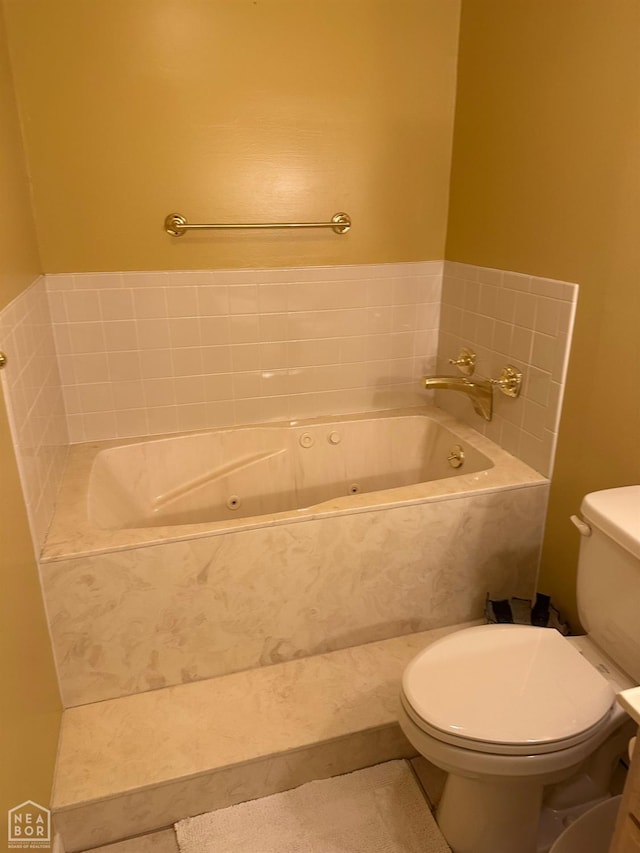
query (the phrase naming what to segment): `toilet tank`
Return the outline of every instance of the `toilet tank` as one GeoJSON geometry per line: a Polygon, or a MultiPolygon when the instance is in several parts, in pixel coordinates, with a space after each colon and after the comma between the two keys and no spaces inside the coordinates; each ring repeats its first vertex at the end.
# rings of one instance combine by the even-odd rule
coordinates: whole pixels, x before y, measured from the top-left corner
{"type": "Polygon", "coordinates": [[[578,613],[582,624],[589,637],[633,679],[640,684],[640,486],[629,486],[587,494],[582,503],[581,513],[591,530],[590,535],[581,535],[577,587],[578,613]]]}

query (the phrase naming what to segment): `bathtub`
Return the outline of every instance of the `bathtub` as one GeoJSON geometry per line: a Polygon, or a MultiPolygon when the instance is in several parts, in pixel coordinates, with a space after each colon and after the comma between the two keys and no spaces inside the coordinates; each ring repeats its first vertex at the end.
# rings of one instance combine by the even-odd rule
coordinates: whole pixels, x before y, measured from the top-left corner
{"type": "Polygon", "coordinates": [[[366,504],[380,500],[374,493],[489,471],[494,465],[490,458],[435,420],[421,414],[352,417],[341,421],[330,420],[219,430],[135,443],[99,451],[93,460],[88,489],[88,524],[101,529],[139,528],[224,522],[313,509],[342,499],[345,510],[349,508],[351,495],[367,494],[366,504]]]}
{"type": "Polygon", "coordinates": [[[54,517],[41,557],[43,586],[64,701],[71,705],[175,684],[479,618],[486,593],[530,596],[534,590],[548,485],[548,480],[476,432],[435,407],[208,431],[150,439],[73,445],[54,517]]]}

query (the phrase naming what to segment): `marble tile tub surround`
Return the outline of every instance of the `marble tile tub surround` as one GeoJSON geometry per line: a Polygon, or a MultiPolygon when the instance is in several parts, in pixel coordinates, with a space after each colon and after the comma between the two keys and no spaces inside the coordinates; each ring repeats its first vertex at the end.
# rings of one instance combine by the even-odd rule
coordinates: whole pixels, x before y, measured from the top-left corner
{"type": "Polygon", "coordinates": [[[62,832],[68,853],[164,827],[179,819],[289,789],[313,779],[327,778],[384,761],[416,754],[397,726],[398,687],[403,670],[412,657],[432,642],[467,625],[455,625],[217,678],[71,709],[65,712],[52,802],[56,824],[62,832]]]}
{"type": "Polygon", "coordinates": [[[71,442],[155,434],[217,426],[310,417],[333,412],[365,411],[420,404],[424,399],[415,380],[435,365],[443,262],[431,261],[418,263],[194,272],[132,272],[46,276],[71,442]]]}
{"type": "Polygon", "coordinates": [[[457,373],[456,368],[447,363],[449,358],[457,358],[462,347],[470,348],[477,353],[476,374],[497,379],[504,364],[513,364],[525,374],[521,396],[513,400],[496,391],[493,421],[486,422],[476,414],[465,396],[452,392],[436,392],[436,404],[452,413],[546,476],[551,477],[578,293],[578,284],[446,261],[444,266],[442,299],[437,368],[438,373],[457,373]]]}
{"type": "Polygon", "coordinates": [[[7,363],[0,376],[35,551],[39,552],[51,520],[67,453],[68,435],[45,282],[41,276],[0,312],[0,348],[7,356],[7,363]]]}
{"type": "Polygon", "coordinates": [[[161,688],[465,621],[481,617],[485,594],[530,596],[534,590],[547,496],[547,483],[421,503],[232,532],[42,564],[43,585],[65,707],[161,688]]]}

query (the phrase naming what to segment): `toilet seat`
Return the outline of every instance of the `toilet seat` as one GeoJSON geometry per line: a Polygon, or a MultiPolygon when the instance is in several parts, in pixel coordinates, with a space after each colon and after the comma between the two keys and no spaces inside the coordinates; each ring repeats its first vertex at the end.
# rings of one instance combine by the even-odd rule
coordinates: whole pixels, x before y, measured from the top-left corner
{"type": "Polygon", "coordinates": [[[607,724],[614,704],[615,694],[609,682],[557,631],[529,626],[500,624],[479,626],[451,634],[428,647],[411,662],[405,671],[402,686],[402,702],[407,714],[420,729],[435,739],[468,750],[507,755],[530,755],[556,752],[588,740],[607,724]]]}
{"type": "Polygon", "coordinates": [[[520,756],[526,757],[550,755],[554,753],[561,753],[597,737],[614,723],[619,726],[619,721],[622,716],[614,704],[598,723],[586,731],[567,739],[543,743],[533,743],[529,742],[520,744],[508,743],[486,742],[452,735],[432,727],[413,710],[403,693],[401,693],[401,707],[409,720],[426,735],[443,744],[467,751],[504,758],[520,756]]]}

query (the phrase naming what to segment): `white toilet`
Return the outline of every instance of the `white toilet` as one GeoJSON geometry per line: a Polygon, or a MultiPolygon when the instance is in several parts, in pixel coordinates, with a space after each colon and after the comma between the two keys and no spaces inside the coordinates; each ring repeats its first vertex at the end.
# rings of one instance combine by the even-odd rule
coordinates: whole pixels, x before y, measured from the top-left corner
{"type": "Polygon", "coordinates": [[[399,720],[406,737],[423,756],[449,774],[436,816],[441,830],[454,853],[532,853],[546,846],[538,841],[543,796],[560,806],[594,798],[600,780],[600,796],[604,795],[616,754],[624,750],[627,716],[614,700],[618,691],[640,683],[640,485],[587,494],[580,508],[583,518],[577,586],[579,615],[587,635],[568,639],[553,629],[507,624],[477,626],[451,634],[425,649],[410,662],[403,676],[399,720]],[[544,787],[559,783],[557,791],[544,787]],[[579,773],[588,764],[589,774],[579,773]]]}

